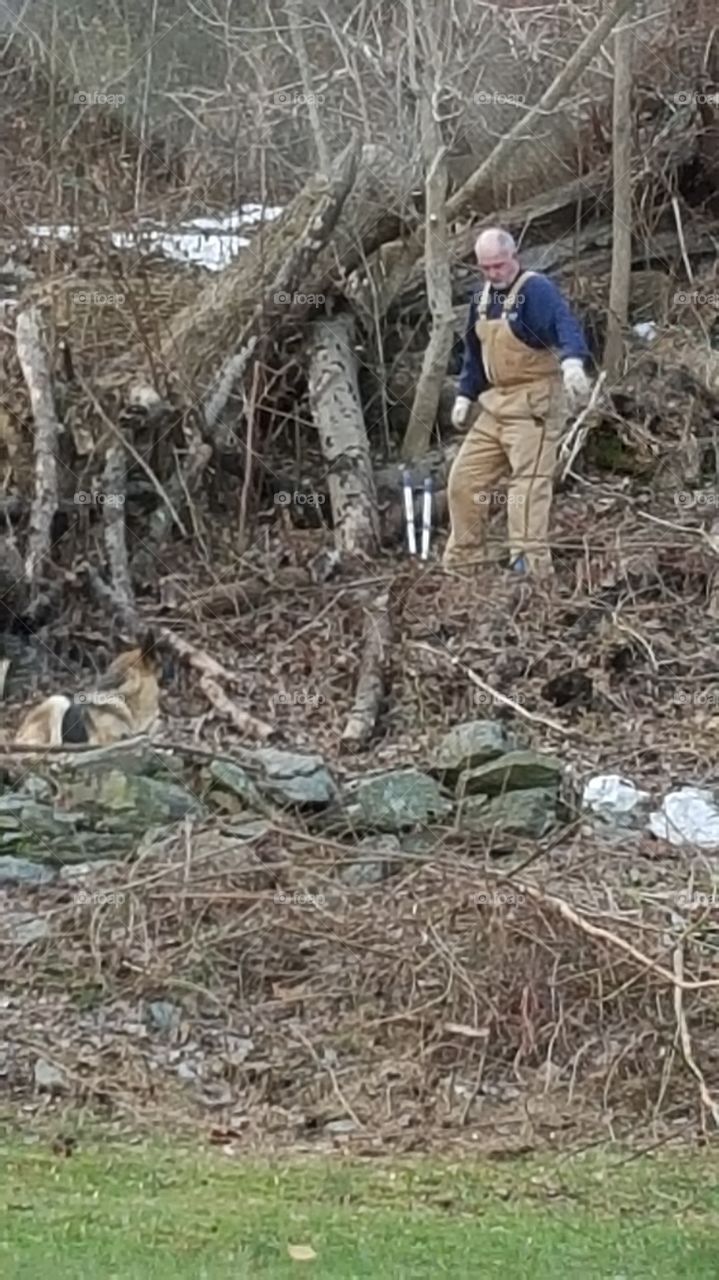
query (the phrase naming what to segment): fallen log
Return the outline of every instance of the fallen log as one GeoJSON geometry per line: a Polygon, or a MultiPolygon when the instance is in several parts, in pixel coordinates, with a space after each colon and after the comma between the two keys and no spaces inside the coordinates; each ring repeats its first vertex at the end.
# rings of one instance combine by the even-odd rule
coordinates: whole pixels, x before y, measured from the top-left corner
{"type": "Polygon", "coordinates": [[[42,341],[40,315],[35,306],[19,312],[16,322],[16,344],[18,360],[29,392],[34,422],[35,490],[30,513],[30,527],[25,562],[25,574],[31,590],[31,603],[37,600],[39,591],[38,577],[50,555],[52,522],[58,507],[57,455],[60,430],[53,398],[50,364],[42,341]]]}
{"type": "MultiPolygon", "coordinates": [[[[330,176],[315,175],[275,221],[262,228],[250,252],[241,253],[233,263],[210,282],[190,304],[178,311],[158,352],[151,352],[154,365],[168,371],[171,400],[189,402],[201,395],[214,423],[221,415],[216,390],[229,391],[226,365],[266,331],[275,317],[289,314],[288,304],[305,282],[317,256],[327,243],[355,181],[358,159],[358,144],[355,136],[333,164],[330,176]]],[[[135,401],[143,388],[137,381],[136,353],[129,353],[110,364],[97,385],[115,388],[132,384],[135,401]]],[[[154,389],[148,386],[148,394],[156,396],[154,389]]]]}
{"type": "Polygon", "coordinates": [[[342,743],[357,746],[365,744],[374,731],[386,689],[386,673],[389,653],[391,649],[393,628],[390,601],[390,592],[384,591],[374,600],[368,610],[363,639],[361,661],[355,696],[351,712],[342,735],[342,743]]]}
{"type": "MultiPolygon", "coordinates": [[[[574,234],[579,213],[587,221],[599,205],[606,210],[606,199],[611,200],[610,166],[604,164],[591,171],[556,188],[506,209],[496,210],[454,231],[448,238],[449,259],[455,266],[460,263],[474,265],[474,245],[477,235],[484,229],[499,225],[509,231],[521,245],[534,234],[541,240],[549,239],[551,245],[565,234],[574,234]]],[[[383,281],[380,285],[386,300],[395,298],[399,292],[398,306],[407,307],[415,297],[425,307],[425,261],[423,255],[404,271],[403,283],[399,285],[402,274],[401,261],[397,267],[398,275],[396,279],[384,260],[382,265],[383,281]]],[[[403,246],[385,245],[384,253],[390,260],[394,251],[399,256],[403,246]]]]}
{"type": "MultiPolygon", "coordinates": [[[[233,385],[249,363],[254,347],[279,318],[297,320],[318,304],[315,300],[341,286],[348,275],[386,240],[399,234],[406,211],[406,192],[410,189],[409,172],[388,149],[374,146],[359,148],[355,138],[333,163],[329,177],[315,174],[279,217],[259,230],[250,251],[243,253],[176,316],[154,362],[157,367],[169,370],[174,398],[188,402],[200,394],[209,421],[220,430],[220,413],[233,385]]],[[[101,384],[114,388],[136,375],[136,358],[125,356],[108,367],[101,384]]]]}
{"type": "Polygon", "coordinates": [[[379,547],[379,530],[373,472],[358,383],[353,320],[350,314],[342,313],[325,321],[315,321],[309,329],[309,400],[323,455],[328,467],[328,484],[337,552],[344,555],[375,555],[379,547]]]}
{"type": "Polygon", "coordinates": [[[222,689],[221,683],[236,684],[240,682],[240,676],[229,671],[209,655],[172,631],[166,628],[161,631],[159,639],[181,659],[189,663],[200,676],[199,684],[208,699],[217,710],[231,720],[240,731],[260,739],[267,739],[274,731],[273,726],[256,718],[238,706],[222,689]]]}

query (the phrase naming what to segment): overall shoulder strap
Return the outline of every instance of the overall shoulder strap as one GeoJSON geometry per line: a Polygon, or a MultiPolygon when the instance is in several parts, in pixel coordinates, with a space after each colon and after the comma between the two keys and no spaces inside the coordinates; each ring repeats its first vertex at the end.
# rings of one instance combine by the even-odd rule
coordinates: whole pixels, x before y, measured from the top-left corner
{"type": "Polygon", "coordinates": [[[522,287],[528,279],[537,274],[536,272],[530,270],[521,273],[512,286],[505,300],[503,308],[503,315],[507,315],[514,307],[518,296],[522,287]]]}

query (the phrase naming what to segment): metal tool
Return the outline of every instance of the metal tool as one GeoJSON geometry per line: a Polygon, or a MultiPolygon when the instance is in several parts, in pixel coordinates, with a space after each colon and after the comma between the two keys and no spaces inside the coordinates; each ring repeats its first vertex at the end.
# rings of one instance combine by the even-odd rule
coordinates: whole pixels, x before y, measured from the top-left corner
{"type": "Polygon", "coordinates": [[[421,559],[425,561],[428,557],[430,544],[431,528],[432,492],[432,482],[431,477],[426,477],[424,483],[422,523],[422,542],[421,559]]]}
{"type": "Polygon", "coordinates": [[[408,547],[410,555],[416,555],[416,542],[414,516],[413,490],[411,476],[409,470],[404,470],[403,477],[403,486],[405,513],[408,547]]]}
{"type": "MultiPolygon", "coordinates": [[[[408,550],[411,556],[417,555],[417,542],[414,512],[414,492],[410,470],[405,469],[403,473],[403,483],[404,503],[408,550]]],[[[427,560],[429,553],[431,533],[432,483],[431,477],[427,477],[424,482],[423,491],[421,542],[421,560],[427,560]]]]}

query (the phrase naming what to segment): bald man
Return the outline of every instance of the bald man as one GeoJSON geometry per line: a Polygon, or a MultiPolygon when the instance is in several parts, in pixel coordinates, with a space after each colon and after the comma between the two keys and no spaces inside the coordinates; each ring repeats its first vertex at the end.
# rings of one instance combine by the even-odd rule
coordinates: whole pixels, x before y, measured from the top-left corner
{"type": "Polygon", "coordinates": [[[492,492],[501,478],[508,473],[507,512],[511,568],[519,572],[546,573],[551,571],[548,530],[557,447],[568,409],[574,413],[588,398],[592,387],[583,364],[589,353],[582,330],[556,286],[543,274],[522,271],[514,239],[500,228],[484,231],[476,240],[475,255],[485,286],[472,294],[466,329],[464,358],[451,420],[457,430],[465,426],[477,398],[482,410],[469,430],[449,475],[448,490],[451,530],[444,556],[445,568],[482,561],[486,553],[486,531],[492,492]]]}

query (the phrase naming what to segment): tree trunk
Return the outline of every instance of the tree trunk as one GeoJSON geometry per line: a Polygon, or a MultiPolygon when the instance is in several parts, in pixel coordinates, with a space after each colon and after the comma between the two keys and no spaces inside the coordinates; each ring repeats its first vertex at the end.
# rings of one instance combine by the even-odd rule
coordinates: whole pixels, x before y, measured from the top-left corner
{"type": "Polygon", "coordinates": [[[374,556],[379,549],[379,532],[374,479],[358,384],[353,320],[350,315],[343,313],[331,319],[313,322],[309,331],[309,400],[323,455],[328,465],[328,481],[336,548],[342,554],[374,556]]]}
{"type": "MultiPolygon", "coordinates": [[[[501,225],[518,238],[526,239],[530,227],[541,223],[540,239],[560,237],[566,232],[574,235],[578,209],[580,205],[585,216],[589,215],[610,190],[610,174],[608,165],[602,165],[578,178],[507,209],[496,211],[474,223],[447,234],[448,257],[452,263],[474,262],[474,245],[477,235],[485,228],[501,225]]],[[[423,307],[426,282],[426,266],[423,258],[414,264],[408,278],[403,276],[400,302],[402,306],[409,305],[415,296],[423,307]]],[[[393,283],[393,273],[391,265],[384,281],[384,292],[387,299],[395,296],[397,290],[393,283]]],[[[388,252],[395,246],[387,246],[388,252]]]]}
{"type": "Polygon", "coordinates": [[[425,84],[421,99],[420,117],[426,168],[426,198],[425,253],[427,297],[432,317],[432,329],[413,401],[410,419],[403,441],[402,456],[409,460],[421,457],[429,448],[453,341],[454,317],[452,306],[452,286],[445,211],[448,180],[446,154],[439,125],[434,115],[431,81],[425,84]]]}
{"type": "Polygon", "coordinates": [[[638,5],[638,0],[611,0],[597,24],[589,32],[540,99],[502,138],[478,168],[449,201],[447,207],[447,218],[452,221],[470,212],[479,195],[521,143],[546,114],[557,109],[621,19],[638,5]]]}
{"type": "Polygon", "coordinates": [[[104,539],[111,579],[112,589],[122,626],[131,637],[137,631],[138,621],[127,548],[125,517],[126,485],[126,455],[121,443],[114,441],[108,446],[103,477],[104,491],[103,519],[104,523],[104,539]]]}
{"type": "Polygon", "coordinates": [[[613,252],[604,364],[610,383],[621,376],[624,355],[623,332],[627,325],[629,301],[632,252],[632,188],[631,175],[632,153],[632,65],[633,31],[628,22],[616,30],[614,39],[615,51],[613,109],[613,252]]]}
{"type": "MultiPolygon", "coordinates": [[[[254,342],[283,320],[306,316],[316,304],[302,300],[341,288],[349,274],[385,241],[399,235],[406,206],[409,167],[404,171],[386,148],[366,145],[360,153],[355,139],[332,163],[330,177],[315,174],[276,220],[258,230],[250,247],[212,281],[175,318],[155,360],[156,367],[167,370],[179,401],[191,402],[199,395],[214,425],[240,369],[248,365],[254,342]]],[[[98,385],[112,388],[137,380],[137,355],[124,355],[112,364],[98,385]]]]}
{"type": "MultiPolygon", "coordinates": [[[[213,394],[218,383],[224,383],[223,373],[228,362],[271,326],[278,316],[288,315],[294,294],[303,286],[319,252],[325,247],[354,183],[357,171],[358,147],[355,136],[332,166],[331,176],[314,175],[280,216],[261,231],[250,250],[240,253],[235,261],[214,279],[175,318],[155,360],[156,367],[168,370],[171,381],[174,377],[179,398],[190,402],[199,391],[217,418],[218,408],[213,394]]],[[[100,385],[114,386],[138,378],[134,355],[124,355],[112,364],[100,385]]]]}
{"type": "Polygon", "coordinates": [[[312,70],[303,33],[301,18],[302,14],[301,0],[287,0],[287,9],[292,42],[300,73],[305,99],[304,105],[308,111],[316,148],[319,167],[322,173],[330,175],[330,154],[326,137],[321,125],[319,113],[317,109],[317,95],[313,93],[312,70]]]}
{"type": "Polygon", "coordinates": [[[34,419],[35,491],[30,514],[30,529],[25,564],[25,572],[34,600],[38,595],[37,578],[50,555],[52,522],[58,507],[57,457],[60,428],[54,404],[50,366],[42,338],[39,311],[34,307],[18,313],[16,324],[16,343],[18,359],[28,390],[34,419]]]}
{"type": "MultiPolygon", "coordinates": [[[[471,214],[481,195],[538,122],[548,113],[559,107],[620,20],[638,5],[638,0],[614,0],[606,9],[596,26],[591,30],[539,100],[500,140],[471,176],[446,204],[446,217],[449,224],[471,214]]],[[[402,288],[422,251],[421,237],[415,233],[410,243],[397,247],[398,264],[394,285],[395,291],[402,288]]],[[[386,291],[385,297],[388,303],[391,297],[386,291]]]]}

